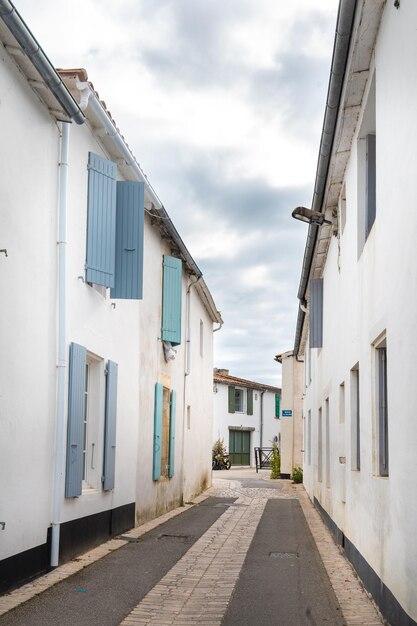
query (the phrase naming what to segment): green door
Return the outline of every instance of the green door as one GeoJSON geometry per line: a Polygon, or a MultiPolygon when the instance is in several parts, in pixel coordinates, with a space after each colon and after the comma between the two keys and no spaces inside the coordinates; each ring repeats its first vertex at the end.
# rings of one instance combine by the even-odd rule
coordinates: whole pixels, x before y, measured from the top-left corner
{"type": "Polygon", "coordinates": [[[229,430],[229,451],[231,463],[233,465],[250,465],[250,431],[233,430],[229,430]]]}

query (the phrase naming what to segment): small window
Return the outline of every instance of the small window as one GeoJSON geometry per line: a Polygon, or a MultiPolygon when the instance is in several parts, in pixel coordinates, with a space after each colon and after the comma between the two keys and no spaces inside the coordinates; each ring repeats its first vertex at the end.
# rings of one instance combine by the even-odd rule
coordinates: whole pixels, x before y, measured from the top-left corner
{"type": "Polygon", "coordinates": [[[360,451],[360,381],[359,364],[357,364],[352,368],[350,377],[351,385],[351,469],[359,471],[361,466],[360,451]]]}
{"type": "Polygon", "coordinates": [[[330,489],[331,483],[330,451],[330,416],[329,399],[327,398],[325,402],[325,419],[326,421],[325,425],[326,431],[326,486],[330,489]]]}
{"type": "Polygon", "coordinates": [[[378,470],[380,476],[389,476],[388,433],[387,374],[387,359],[386,338],[375,347],[376,357],[375,361],[376,369],[376,397],[377,419],[378,458],[378,470]]]}
{"type": "Polygon", "coordinates": [[[311,465],[311,450],[312,446],[311,437],[311,410],[308,411],[307,420],[307,461],[308,465],[311,465]]]}
{"type": "Polygon", "coordinates": [[[244,412],[244,391],[245,390],[236,388],[235,391],[235,412],[244,412]]]}
{"type": "Polygon", "coordinates": [[[317,467],[318,477],[318,482],[322,482],[322,472],[323,450],[323,436],[322,413],[322,408],[319,408],[318,413],[318,463],[317,467]]]}
{"type": "Polygon", "coordinates": [[[187,429],[190,430],[191,428],[191,406],[189,405],[187,405],[187,429]]]}
{"type": "Polygon", "coordinates": [[[199,341],[200,349],[200,356],[203,357],[204,343],[204,324],[202,320],[200,318],[200,343],[199,341]]]}

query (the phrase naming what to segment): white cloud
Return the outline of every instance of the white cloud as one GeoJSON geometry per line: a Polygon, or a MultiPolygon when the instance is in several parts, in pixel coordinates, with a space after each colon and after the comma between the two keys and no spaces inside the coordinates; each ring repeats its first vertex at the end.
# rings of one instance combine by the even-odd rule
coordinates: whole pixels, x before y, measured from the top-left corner
{"type": "Polygon", "coordinates": [[[273,361],[273,355],[292,347],[296,320],[298,283],[306,231],[301,224],[291,223],[290,210],[297,204],[307,204],[311,200],[326,93],[338,0],[294,0],[287,2],[264,0],[211,0],[207,3],[194,0],[79,0],[16,0],[18,9],[54,65],[62,67],[84,67],[180,231],[183,238],[202,270],[225,320],[225,328],[215,335],[216,365],[230,368],[234,374],[276,385],[280,369],[273,361]]]}

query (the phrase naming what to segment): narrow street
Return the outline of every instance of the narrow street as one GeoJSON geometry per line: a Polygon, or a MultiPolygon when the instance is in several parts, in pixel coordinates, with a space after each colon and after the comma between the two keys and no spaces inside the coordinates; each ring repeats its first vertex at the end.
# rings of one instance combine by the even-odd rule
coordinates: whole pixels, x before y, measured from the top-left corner
{"type": "MultiPolygon", "coordinates": [[[[358,625],[369,626],[383,623],[306,496],[303,487],[287,481],[269,481],[267,471],[233,470],[213,473],[213,487],[196,501],[196,505],[184,507],[109,542],[108,553],[101,558],[99,548],[0,599],[0,624],[6,626],[143,625],[233,625],[274,624],[285,626],[322,625],[358,625]]],[[[107,552],[104,545],[101,554],[107,552]]]]}

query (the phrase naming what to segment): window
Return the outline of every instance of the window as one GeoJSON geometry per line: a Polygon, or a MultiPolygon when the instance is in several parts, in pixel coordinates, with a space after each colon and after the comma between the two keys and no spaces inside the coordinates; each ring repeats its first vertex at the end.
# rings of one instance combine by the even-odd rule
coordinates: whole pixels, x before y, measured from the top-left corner
{"type": "Polygon", "coordinates": [[[173,346],[181,344],[182,303],[182,263],[181,259],[175,257],[163,255],[163,270],[162,319],[162,340],[170,342],[173,346]]]}
{"type": "Polygon", "coordinates": [[[388,432],[388,415],[387,392],[387,357],[386,340],[385,338],[375,347],[376,365],[376,396],[377,418],[378,463],[379,476],[389,476],[388,432]]]}
{"type": "Polygon", "coordinates": [[[199,342],[200,348],[200,356],[203,357],[204,341],[204,325],[202,320],[200,318],[200,344],[199,342]]]}
{"type": "Polygon", "coordinates": [[[318,481],[322,483],[322,462],[323,452],[322,419],[322,408],[319,408],[318,413],[318,470],[318,481]]]}
{"type": "Polygon", "coordinates": [[[331,475],[330,468],[330,418],[329,401],[328,397],[325,401],[325,422],[326,432],[326,486],[330,489],[330,479],[331,475]]]}
{"type": "Polygon", "coordinates": [[[311,449],[312,445],[311,438],[311,410],[308,411],[307,422],[307,461],[308,465],[311,465],[311,449]]]}
{"type": "Polygon", "coordinates": [[[153,466],[153,480],[158,480],[162,477],[166,477],[171,478],[174,474],[175,444],[176,393],[174,390],[170,390],[159,383],[156,383],[155,388],[154,421],[154,443],[153,466]]]}
{"type": "Polygon", "coordinates": [[[187,429],[190,430],[191,428],[191,406],[189,405],[187,405],[187,429]]]}
{"type": "Polygon", "coordinates": [[[363,114],[361,125],[358,136],[357,150],[358,172],[358,257],[359,257],[372,228],[376,217],[376,94],[375,75],[373,75],[363,114]]]}
{"type": "Polygon", "coordinates": [[[310,339],[309,348],[321,348],[323,343],[323,279],[311,279],[309,283],[310,287],[310,339]]]}
{"type": "Polygon", "coordinates": [[[115,163],[90,152],[88,166],[87,242],[86,259],[86,282],[111,289],[111,298],[142,299],[143,261],[144,210],[144,183],[127,181],[116,181],[117,168],[115,163]]]}
{"type": "Polygon", "coordinates": [[[72,343],[70,347],[69,364],[69,392],[67,432],[66,482],[65,489],[65,497],[76,497],[82,494],[83,489],[99,489],[102,481],[104,490],[114,489],[115,471],[116,425],[117,403],[117,364],[109,361],[105,371],[104,360],[87,352],[85,347],[72,343]]]}
{"type": "Polygon", "coordinates": [[[350,377],[351,385],[351,469],[359,471],[361,466],[360,451],[360,384],[359,364],[357,364],[352,368],[350,377]]]}
{"type": "Polygon", "coordinates": [[[244,390],[242,389],[235,388],[235,412],[244,412],[244,390]]]}

